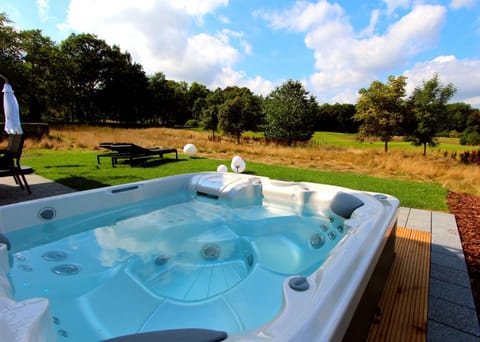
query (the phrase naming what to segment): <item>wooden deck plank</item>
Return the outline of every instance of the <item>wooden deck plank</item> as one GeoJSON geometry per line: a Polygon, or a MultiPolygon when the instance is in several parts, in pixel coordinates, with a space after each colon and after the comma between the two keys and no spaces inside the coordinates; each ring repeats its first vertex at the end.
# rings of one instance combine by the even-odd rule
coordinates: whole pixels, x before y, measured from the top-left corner
{"type": "MultiPolygon", "coordinates": [[[[406,254],[406,242],[407,240],[405,235],[408,231],[401,229],[397,229],[396,246],[395,245],[396,256],[392,264],[389,276],[384,289],[383,293],[395,293],[397,286],[395,285],[401,282],[401,278],[404,274],[398,271],[402,259],[397,256],[406,254]]],[[[374,324],[370,333],[370,337],[373,341],[378,340],[382,340],[387,334],[392,317],[392,312],[386,311],[385,308],[390,308],[395,307],[395,303],[398,298],[394,295],[387,296],[382,294],[379,307],[380,308],[379,324],[374,324]]]]}
{"type": "MultiPolygon", "coordinates": [[[[425,268],[430,264],[426,254],[427,248],[423,248],[421,245],[425,243],[423,236],[418,236],[419,231],[411,235],[415,245],[420,244],[420,246],[416,246],[410,258],[411,266],[416,266],[410,271],[412,276],[411,283],[412,287],[411,298],[405,298],[405,305],[410,305],[410,317],[405,317],[407,325],[403,327],[410,333],[411,341],[422,341],[426,330],[426,322],[427,316],[423,314],[426,307],[425,299],[428,297],[428,279],[424,276],[429,274],[429,270],[425,268]],[[427,289],[427,293],[423,291],[427,289]]],[[[397,333],[401,336],[402,330],[397,333]]]]}
{"type": "Polygon", "coordinates": [[[398,302],[398,306],[394,308],[392,322],[395,322],[397,317],[401,318],[402,324],[397,326],[390,326],[389,331],[395,332],[395,338],[391,340],[399,341],[404,340],[408,340],[412,341],[421,340],[426,331],[425,324],[427,317],[423,315],[423,308],[418,304],[423,303],[422,298],[428,297],[428,279],[425,283],[424,273],[425,275],[425,253],[422,253],[428,248],[423,248],[424,243],[420,232],[416,231],[412,231],[408,241],[408,249],[407,256],[404,260],[404,264],[401,271],[405,273],[404,282],[400,283],[397,292],[400,296],[398,302]]]}
{"type": "Polygon", "coordinates": [[[370,331],[368,341],[426,341],[426,333],[427,311],[430,262],[430,248],[431,234],[428,232],[398,227],[395,250],[396,254],[379,305],[380,312],[370,331]]]}
{"type": "Polygon", "coordinates": [[[408,316],[413,315],[410,311],[412,305],[405,305],[405,301],[409,301],[411,294],[407,284],[409,285],[410,277],[416,273],[404,272],[410,257],[411,252],[409,244],[410,240],[409,234],[402,238],[405,245],[403,250],[404,254],[400,255],[398,266],[395,270],[400,273],[399,281],[393,286],[394,292],[394,306],[390,307],[389,313],[391,316],[389,325],[385,329],[385,334],[382,338],[382,340],[388,340],[399,341],[403,332],[407,335],[404,340],[411,340],[407,330],[408,322],[408,316]],[[402,307],[402,311],[398,309],[402,307]],[[396,326],[396,329],[391,328],[396,326]]]}
{"type": "MultiPolygon", "coordinates": [[[[397,231],[396,252],[396,256],[393,262],[389,277],[382,296],[379,307],[380,309],[380,314],[378,324],[374,324],[369,338],[373,341],[380,340],[385,340],[390,331],[389,326],[394,323],[393,310],[391,309],[397,306],[398,297],[394,294],[397,290],[397,285],[403,282],[402,278],[406,275],[399,270],[403,261],[402,255],[403,257],[406,253],[406,237],[404,236],[407,231],[399,229],[397,231]],[[385,293],[389,293],[393,295],[386,296],[385,293]]],[[[396,321],[395,324],[399,325],[401,322],[396,321]]]]}

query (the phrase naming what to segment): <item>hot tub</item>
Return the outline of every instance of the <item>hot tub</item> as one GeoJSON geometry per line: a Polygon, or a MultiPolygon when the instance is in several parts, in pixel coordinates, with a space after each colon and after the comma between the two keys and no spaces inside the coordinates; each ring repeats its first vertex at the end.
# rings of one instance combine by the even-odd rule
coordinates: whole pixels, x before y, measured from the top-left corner
{"type": "Polygon", "coordinates": [[[181,175],[63,195],[0,207],[0,331],[12,341],[97,341],[132,335],[132,340],[139,341],[153,334],[194,334],[199,340],[256,341],[323,341],[365,336],[392,259],[399,200],[388,195],[360,192],[338,187],[302,182],[285,182],[249,175],[207,172],[181,175]]]}

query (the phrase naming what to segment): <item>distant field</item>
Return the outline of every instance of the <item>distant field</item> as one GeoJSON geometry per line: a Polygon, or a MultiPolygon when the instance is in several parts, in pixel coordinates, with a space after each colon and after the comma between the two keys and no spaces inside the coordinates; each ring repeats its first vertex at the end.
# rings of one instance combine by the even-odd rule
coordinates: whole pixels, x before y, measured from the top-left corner
{"type": "MultiPolygon", "coordinates": [[[[384,146],[384,142],[380,141],[381,140],[371,138],[363,142],[357,141],[357,134],[329,132],[315,132],[312,141],[314,144],[361,148],[371,148],[383,150],[384,146]]],[[[479,148],[477,147],[460,145],[458,138],[453,138],[439,137],[439,144],[435,147],[428,147],[427,153],[433,151],[438,152],[442,152],[446,151],[451,152],[459,152],[470,151],[479,148]]],[[[415,146],[408,142],[404,141],[402,137],[397,137],[392,141],[388,143],[389,149],[408,150],[417,150],[422,151],[422,147],[415,146]]]]}
{"type": "MultiPolygon", "coordinates": [[[[384,143],[376,138],[371,138],[367,139],[363,142],[358,141],[356,133],[348,133],[326,132],[320,131],[322,132],[315,132],[310,144],[316,146],[347,147],[365,149],[373,149],[383,151],[384,147],[384,143]]],[[[460,152],[476,150],[480,148],[477,146],[466,146],[460,145],[460,138],[438,137],[439,144],[435,147],[427,147],[427,152],[442,153],[446,151],[449,152],[460,152]]],[[[417,150],[421,153],[423,151],[423,147],[415,146],[409,142],[404,141],[403,137],[395,137],[388,145],[389,149],[404,150],[414,151],[417,150]]],[[[246,137],[264,137],[263,133],[247,131],[242,135],[246,137]]]]}

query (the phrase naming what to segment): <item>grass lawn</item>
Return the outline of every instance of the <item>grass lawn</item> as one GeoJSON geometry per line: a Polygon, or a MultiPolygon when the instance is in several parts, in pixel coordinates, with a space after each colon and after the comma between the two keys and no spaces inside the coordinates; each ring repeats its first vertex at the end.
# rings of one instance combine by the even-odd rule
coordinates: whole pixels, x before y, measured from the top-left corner
{"type": "MultiPolygon", "coordinates": [[[[121,165],[112,169],[109,158],[102,158],[102,165],[97,165],[96,156],[98,152],[66,151],[56,151],[44,149],[28,149],[23,157],[23,164],[32,166],[37,174],[78,190],[83,190],[138,181],[184,173],[207,171],[215,171],[218,165],[223,164],[230,166],[230,160],[217,160],[201,158],[188,158],[181,154],[178,161],[170,156],[165,156],[164,160],[154,159],[142,166],[131,167],[127,165],[121,165]]],[[[273,179],[331,184],[361,190],[391,194],[400,199],[402,206],[424,209],[443,211],[447,211],[446,198],[447,190],[438,184],[405,181],[392,179],[385,179],[350,173],[317,171],[281,166],[275,166],[247,161],[247,168],[245,173],[249,174],[269,177],[273,179]]]]}

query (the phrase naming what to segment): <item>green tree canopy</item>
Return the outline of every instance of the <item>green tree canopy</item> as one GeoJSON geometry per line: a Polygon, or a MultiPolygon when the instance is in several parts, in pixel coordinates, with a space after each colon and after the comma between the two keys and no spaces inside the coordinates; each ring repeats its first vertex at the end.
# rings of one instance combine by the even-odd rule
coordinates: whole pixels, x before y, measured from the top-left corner
{"type": "Polygon", "coordinates": [[[442,126],[441,130],[454,130],[458,132],[462,132],[466,129],[468,125],[468,121],[472,111],[473,110],[471,105],[461,102],[451,103],[446,105],[447,118],[442,126]]]}
{"type": "Polygon", "coordinates": [[[472,109],[469,117],[467,123],[467,127],[462,134],[459,142],[463,145],[480,145],[480,109],[472,109]]]}
{"type": "Polygon", "coordinates": [[[423,86],[415,89],[410,99],[413,117],[415,123],[413,131],[409,132],[408,136],[408,140],[412,142],[415,146],[423,146],[423,155],[426,155],[426,151],[427,145],[431,146],[435,146],[439,143],[435,137],[437,132],[441,129],[443,122],[447,120],[446,104],[456,91],[455,87],[451,84],[444,86],[440,83],[437,73],[429,80],[423,82],[423,86]]]}
{"type": "Polygon", "coordinates": [[[251,92],[248,88],[232,87],[227,87],[223,92],[223,96],[225,100],[223,104],[219,106],[218,116],[219,126],[226,134],[236,137],[237,143],[239,143],[241,135],[245,130],[255,130],[258,122],[261,111],[261,106],[260,99],[251,92]]]}
{"type": "Polygon", "coordinates": [[[23,57],[20,45],[21,39],[20,33],[11,26],[10,27],[11,22],[8,18],[5,13],[0,13],[0,69],[2,74],[9,79],[11,83],[16,83],[16,76],[22,72],[19,69],[23,66],[23,57]]]}
{"type": "Polygon", "coordinates": [[[104,40],[98,39],[95,35],[89,34],[72,34],[61,43],[61,52],[65,57],[64,66],[67,71],[66,76],[68,85],[69,99],[70,109],[75,119],[82,122],[93,122],[105,119],[100,116],[100,111],[97,103],[100,87],[102,83],[107,59],[110,49],[104,40]]]}
{"type": "Polygon", "coordinates": [[[51,85],[57,83],[57,76],[62,63],[58,52],[58,48],[51,39],[43,37],[40,30],[29,30],[20,32],[20,39],[19,46],[22,52],[22,69],[21,78],[17,79],[16,87],[20,90],[23,104],[22,109],[22,118],[37,122],[42,120],[44,116],[48,116],[49,107],[56,105],[55,100],[55,95],[56,87],[51,85]]]}
{"type": "Polygon", "coordinates": [[[168,118],[168,113],[172,112],[174,106],[173,99],[174,89],[170,88],[170,84],[166,78],[164,73],[158,72],[149,78],[149,85],[148,87],[151,93],[150,120],[157,123],[166,123],[168,118]]]}
{"type": "Polygon", "coordinates": [[[148,105],[151,101],[151,96],[148,90],[148,79],[145,74],[141,65],[132,62],[130,54],[121,52],[118,46],[113,46],[109,53],[108,51],[102,76],[102,82],[99,87],[99,94],[98,105],[102,112],[104,117],[119,122],[136,123],[145,121],[147,112],[148,105]]]}
{"type": "Polygon", "coordinates": [[[340,104],[338,103],[332,104],[325,103],[319,106],[315,130],[322,131],[343,132],[354,133],[358,132],[359,123],[353,119],[356,112],[355,104],[340,104]]]}
{"type": "Polygon", "coordinates": [[[384,143],[384,150],[388,153],[388,143],[396,135],[400,132],[401,125],[405,116],[405,103],[404,99],[405,95],[406,77],[402,76],[397,77],[389,76],[386,84],[379,81],[373,81],[369,88],[363,88],[359,90],[360,97],[357,101],[356,107],[357,111],[354,118],[362,123],[359,132],[361,138],[371,136],[379,137],[384,143]]]}
{"type": "Polygon", "coordinates": [[[205,99],[205,105],[202,109],[198,118],[196,118],[200,121],[203,128],[212,131],[212,137],[214,140],[215,132],[217,131],[219,122],[219,112],[220,106],[224,103],[224,99],[223,92],[219,87],[214,91],[209,93],[205,99]]]}
{"type": "Polygon", "coordinates": [[[10,26],[10,21],[5,14],[0,13],[0,72],[8,78],[14,89],[20,106],[21,115],[23,120],[39,121],[48,116],[48,111],[52,110],[57,104],[55,95],[56,85],[61,83],[61,77],[57,77],[61,64],[59,60],[58,48],[49,38],[43,37],[40,30],[33,30],[19,31],[10,26]]]}
{"type": "Polygon", "coordinates": [[[265,137],[285,142],[289,145],[296,141],[307,141],[311,139],[314,132],[316,115],[318,106],[314,97],[310,95],[304,88],[300,81],[289,80],[269,94],[264,102],[265,124],[265,137]]]}

